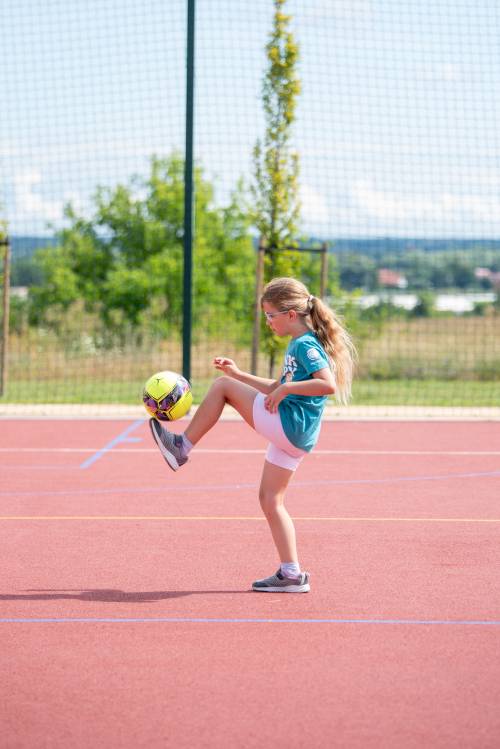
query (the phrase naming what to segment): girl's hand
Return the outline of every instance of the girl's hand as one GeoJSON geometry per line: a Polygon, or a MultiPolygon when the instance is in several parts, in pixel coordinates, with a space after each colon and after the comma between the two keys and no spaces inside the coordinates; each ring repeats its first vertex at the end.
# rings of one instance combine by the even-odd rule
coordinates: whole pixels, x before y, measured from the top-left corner
{"type": "Polygon", "coordinates": [[[240,372],[236,364],[232,359],[225,357],[215,357],[213,361],[214,367],[218,370],[229,376],[234,377],[240,372]]]}
{"type": "Polygon", "coordinates": [[[278,385],[270,394],[266,396],[264,403],[266,409],[271,413],[276,413],[278,410],[279,403],[286,397],[287,393],[284,385],[278,385]]]}

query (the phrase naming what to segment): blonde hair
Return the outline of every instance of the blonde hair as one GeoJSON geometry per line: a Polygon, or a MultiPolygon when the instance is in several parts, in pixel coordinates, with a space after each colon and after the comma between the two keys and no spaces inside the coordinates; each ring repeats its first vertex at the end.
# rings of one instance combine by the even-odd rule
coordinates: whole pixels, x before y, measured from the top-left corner
{"type": "Polygon", "coordinates": [[[320,299],[310,294],[306,286],[295,278],[281,277],[272,280],[265,286],[261,298],[261,305],[265,302],[272,304],[278,311],[286,311],[295,310],[300,316],[304,317],[323,347],[330,361],[336,380],[336,398],[340,403],[345,404],[350,400],[354,366],[356,358],[356,351],[353,341],[339,318],[331,308],[320,299]]]}

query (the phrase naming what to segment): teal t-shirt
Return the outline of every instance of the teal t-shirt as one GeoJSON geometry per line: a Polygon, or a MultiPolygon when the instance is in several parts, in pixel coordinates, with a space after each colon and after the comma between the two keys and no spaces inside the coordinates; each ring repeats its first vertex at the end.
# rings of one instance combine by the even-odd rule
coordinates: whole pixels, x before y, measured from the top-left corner
{"type": "MultiPolygon", "coordinates": [[[[310,396],[290,394],[279,403],[279,411],[284,431],[290,442],[297,447],[306,451],[311,451],[318,439],[323,411],[327,400],[327,396],[310,396]]],[[[286,350],[282,375],[280,382],[283,383],[292,381],[296,382],[311,379],[313,373],[330,365],[328,357],[317,337],[311,331],[291,340],[286,350]]]]}

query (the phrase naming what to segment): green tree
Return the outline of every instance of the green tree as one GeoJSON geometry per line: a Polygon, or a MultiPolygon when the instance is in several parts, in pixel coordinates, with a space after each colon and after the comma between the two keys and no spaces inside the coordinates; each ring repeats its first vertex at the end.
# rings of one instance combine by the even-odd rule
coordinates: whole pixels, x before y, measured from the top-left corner
{"type": "MultiPolygon", "coordinates": [[[[265,281],[275,276],[301,275],[302,259],[298,253],[284,250],[296,246],[300,207],[298,188],[299,161],[297,153],[291,148],[291,127],[294,121],[297,98],[300,91],[300,84],[296,68],[299,51],[290,28],[290,16],[284,13],[285,0],[274,0],[273,26],[266,48],[267,66],[262,85],[262,96],[266,127],[263,143],[258,139],[254,149],[255,180],[251,188],[253,204],[250,212],[253,224],[267,247],[271,250],[266,256],[265,269],[265,281]]],[[[275,356],[281,345],[278,339],[267,332],[264,345],[270,356],[270,370],[272,371],[275,356]]]]}
{"type": "MultiPolygon", "coordinates": [[[[184,165],[181,157],[175,154],[164,160],[153,156],[149,178],[133,177],[127,185],[98,189],[94,198],[95,211],[91,219],[78,216],[70,205],[65,211],[70,227],[59,233],[57,246],[40,250],[36,256],[43,275],[44,282],[30,289],[32,322],[56,325],[74,305],[83,305],[85,312],[101,320],[99,338],[109,344],[129,340],[130,331],[140,339],[145,332],[177,335],[182,321],[183,215],[184,165]]],[[[237,188],[228,207],[214,207],[214,188],[205,178],[200,167],[195,171],[197,231],[194,250],[195,264],[195,323],[205,331],[213,331],[217,316],[212,313],[217,310],[223,311],[226,319],[248,326],[251,315],[251,304],[245,304],[237,290],[251,287],[253,276],[253,253],[248,221],[240,207],[241,189],[237,188]]]]}
{"type": "Polygon", "coordinates": [[[340,276],[340,280],[342,287],[348,290],[361,289],[372,289],[377,285],[376,264],[374,259],[365,255],[350,252],[348,253],[340,253],[338,256],[338,263],[340,276]]]}
{"type": "Polygon", "coordinates": [[[412,311],[413,317],[432,317],[435,313],[435,297],[433,293],[429,291],[423,291],[419,294],[417,303],[412,311]]]}

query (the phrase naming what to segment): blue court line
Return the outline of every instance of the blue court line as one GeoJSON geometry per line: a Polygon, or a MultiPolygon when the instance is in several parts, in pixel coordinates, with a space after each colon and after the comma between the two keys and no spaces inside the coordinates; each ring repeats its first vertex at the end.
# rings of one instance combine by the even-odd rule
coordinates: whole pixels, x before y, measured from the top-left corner
{"type": "Polygon", "coordinates": [[[430,481],[440,481],[453,479],[491,477],[500,477],[500,470],[493,470],[493,471],[441,474],[433,475],[411,476],[393,477],[377,479],[358,479],[332,480],[296,481],[292,486],[329,485],[376,484],[407,482],[430,481]]]}
{"type": "Polygon", "coordinates": [[[423,620],[401,619],[339,619],[261,618],[219,618],[197,617],[162,617],[140,618],[79,617],[69,618],[47,618],[0,618],[0,623],[263,623],[270,624],[274,623],[351,624],[386,625],[422,625],[426,626],[441,625],[492,626],[500,626],[500,620],[423,620]]]}
{"type": "Polygon", "coordinates": [[[145,422],[145,419],[138,419],[130,425],[114,439],[110,441],[107,445],[92,455],[80,465],[80,469],[86,469],[118,444],[124,442],[137,441],[136,438],[128,438],[129,434],[145,422]]]}
{"type": "MultiPolygon", "coordinates": [[[[493,471],[438,475],[397,477],[381,479],[312,480],[306,481],[295,481],[288,488],[289,492],[305,487],[348,485],[368,485],[387,484],[403,482],[440,481],[454,479],[495,478],[500,477],[500,470],[493,471]]],[[[60,490],[29,490],[19,491],[13,490],[0,490],[0,496],[51,496],[123,494],[141,494],[154,493],[171,490],[171,485],[166,483],[162,485],[147,487],[126,487],[94,489],[60,490]]],[[[194,492],[208,492],[233,491],[256,489],[259,484],[253,483],[238,483],[236,484],[218,484],[214,485],[206,484],[179,485],[175,487],[175,493],[194,492]]],[[[101,456],[96,453],[89,461],[101,456]]],[[[122,436],[121,441],[129,441],[122,436]]],[[[101,451],[109,450],[109,445],[101,451]]],[[[80,468],[88,467],[83,463],[80,468]]]]}

